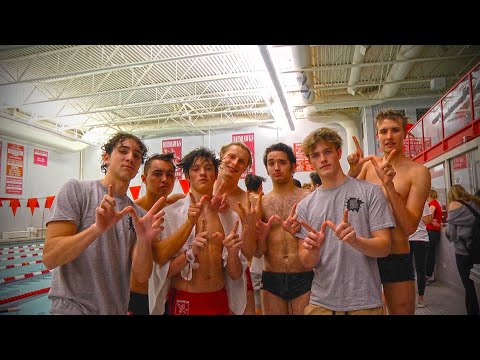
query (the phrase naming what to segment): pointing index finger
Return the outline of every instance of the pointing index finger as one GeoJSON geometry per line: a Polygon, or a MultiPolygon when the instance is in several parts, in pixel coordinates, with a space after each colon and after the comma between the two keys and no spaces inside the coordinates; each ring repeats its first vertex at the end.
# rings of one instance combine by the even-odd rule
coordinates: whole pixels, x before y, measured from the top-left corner
{"type": "Polygon", "coordinates": [[[386,160],[384,160],[384,164],[386,164],[390,162],[391,160],[391,159],[396,152],[396,149],[395,149],[391,151],[386,160]]]}
{"type": "Polygon", "coordinates": [[[356,136],[352,136],[353,140],[354,141],[357,152],[359,153],[362,158],[363,156],[363,152],[360,146],[358,139],[357,140],[356,136]]]}
{"type": "Polygon", "coordinates": [[[342,222],[344,223],[348,223],[348,209],[344,209],[343,218],[342,222]]]}
{"type": "Polygon", "coordinates": [[[299,223],[303,226],[310,232],[317,233],[317,231],[311,226],[305,222],[303,221],[299,221],[299,223]]]}
{"type": "Polygon", "coordinates": [[[190,200],[191,198],[191,203],[194,204],[196,203],[196,200],[192,192],[189,192],[190,200]]]}
{"type": "Polygon", "coordinates": [[[292,208],[291,212],[290,213],[290,217],[293,217],[295,215],[296,209],[298,203],[295,203],[293,207],[292,208]]]}
{"type": "Polygon", "coordinates": [[[108,196],[113,197],[113,186],[114,185],[110,184],[108,186],[108,196]]]}

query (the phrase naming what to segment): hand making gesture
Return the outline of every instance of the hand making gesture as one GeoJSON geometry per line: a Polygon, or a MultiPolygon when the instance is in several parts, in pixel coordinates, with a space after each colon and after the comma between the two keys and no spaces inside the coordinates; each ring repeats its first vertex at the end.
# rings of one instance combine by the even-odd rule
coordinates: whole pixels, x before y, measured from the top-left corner
{"type": "Polygon", "coordinates": [[[288,217],[285,221],[278,215],[274,215],[277,220],[281,222],[283,229],[288,232],[293,236],[300,231],[301,226],[298,220],[297,219],[296,209],[298,203],[295,203],[288,217]]]}
{"type": "Polygon", "coordinates": [[[130,206],[129,207],[133,222],[138,241],[149,241],[154,240],[158,238],[160,233],[164,228],[160,225],[164,222],[164,211],[162,210],[166,204],[166,197],[161,197],[143,217],[139,218],[134,208],[130,206]]]}
{"type": "Polygon", "coordinates": [[[384,185],[388,182],[393,180],[394,176],[395,178],[396,173],[391,164],[390,163],[391,159],[394,155],[396,152],[396,150],[392,150],[388,156],[386,160],[385,158],[380,166],[372,156],[371,161],[377,174],[377,175],[384,185]]]}
{"type": "Polygon", "coordinates": [[[348,155],[347,160],[350,166],[350,169],[348,174],[353,177],[357,177],[360,173],[362,169],[364,163],[372,159],[374,157],[370,156],[364,157],[364,155],[357,138],[355,137],[357,136],[352,136],[352,138],[355,144],[356,150],[355,152],[348,155]]]}
{"type": "Polygon", "coordinates": [[[312,252],[318,252],[323,244],[325,240],[325,233],[326,227],[332,225],[331,221],[325,221],[323,222],[319,231],[315,230],[312,226],[303,221],[300,221],[301,226],[304,226],[309,232],[303,240],[303,246],[307,251],[312,252]]]}
{"type": "Polygon", "coordinates": [[[189,221],[193,224],[196,224],[198,220],[206,202],[209,201],[209,196],[205,195],[201,197],[200,202],[197,202],[194,196],[190,191],[189,193],[191,203],[188,209],[188,217],[189,221]]]}
{"type": "Polygon", "coordinates": [[[225,191],[226,184],[227,183],[223,182],[218,189],[217,194],[212,196],[211,205],[213,210],[220,213],[224,213],[228,211],[230,207],[229,203],[227,199],[227,195],[225,191]]]}
{"type": "MultiPolygon", "coordinates": [[[[239,250],[243,242],[239,235],[237,233],[238,228],[239,224],[239,220],[236,220],[234,225],[231,231],[227,237],[223,240],[223,244],[225,248],[226,247],[228,251],[239,250]]],[[[223,236],[219,233],[215,233],[214,235],[216,234],[220,234],[220,236],[223,236]]]]}
{"type": "Polygon", "coordinates": [[[129,213],[134,209],[130,206],[125,208],[119,212],[115,210],[116,205],[116,201],[113,195],[113,187],[110,183],[108,186],[108,194],[104,196],[101,202],[99,207],[96,208],[95,220],[95,227],[99,230],[97,231],[103,232],[109,229],[122,219],[125,214],[129,213]]]}
{"type": "Polygon", "coordinates": [[[331,221],[327,221],[329,226],[333,230],[335,234],[340,240],[349,243],[351,246],[356,240],[356,234],[354,229],[352,225],[348,221],[348,209],[344,209],[342,222],[338,226],[331,221]]]}

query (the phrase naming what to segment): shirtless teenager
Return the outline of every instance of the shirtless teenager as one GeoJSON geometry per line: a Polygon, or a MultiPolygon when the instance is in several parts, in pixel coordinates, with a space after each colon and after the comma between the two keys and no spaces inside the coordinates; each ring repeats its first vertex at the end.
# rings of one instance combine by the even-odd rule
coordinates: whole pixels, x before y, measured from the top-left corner
{"type": "Polygon", "coordinates": [[[362,179],[381,185],[384,193],[387,198],[396,222],[396,227],[392,233],[392,246],[390,255],[377,259],[389,314],[402,314],[413,315],[415,311],[415,287],[413,261],[410,251],[409,242],[409,236],[415,232],[418,226],[431,185],[431,175],[426,167],[407,158],[403,152],[403,141],[406,135],[407,118],[395,110],[381,110],[375,118],[376,134],[385,157],[375,156],[364,156],[357,139],[353,137],[356,147],[356,152],[349,155],[348,160],[350,167],[348,175],[362,179]],[[379,168],[386,160],[387,158],[394,171],[393,176],[386,176],[387,169],[379,168]]]}
{"type": "MultiPolygon", "coordinates": [[[[141,175],[142,181],[146,187],[146,194],[135,201],[136,204],[147,211],[162,197],[166,198],[173,190],[175,179],[175,167],[173,163],[174,153],[168,154],[155,154],[149,157],[145,163],[143,173],[141,175]]],[[[149,315],[148,292],[148,280],[142,283],[137,282],[133,276],[131,276],[130,285],[130,292],[129,313],[133,315],[149,315]]],[[[183,244],[179,244],[177,251],[183,244]]]]}
{"type": "MultiPolygon", "coordinates": [[[[254,195],[248,196],[247,192],[240,188],[238,185],[241,175],[252,165],[252,156],[248,147],[244,144],[240,142],[233,142],[223,146],[220,150],[220,156],[221,162],[219,170],[219,176],[214,187],[214,193],[219,195],[226,194],[230,208],[238,214],[242,222],[243,230],[243,239],[242,252],[251,261],[256,249],[256,245],[255,226],[259,211],[259,207],[261,202],[261,195],[254,197],[254,195]],[[255,210],[254,204],[258,205],[255,210]],[[256,200],[260,198],[260,203],[256,200]]],[[[247,306],[245,310],[245,315],[255,315],[255,305],[254,290],[251,278],[250,270],[247,266],[246,274],[247,280],[247,306]]]]}
{"type": "Polygon", "coordinates": [[[268,173],[273,183],[273,189],[263,197],[262,205],[263,213],[263,221],[259,221],[259,234],[258,247],[255,256],[260,257],[264,254],[264,269],[262,277],[263,286],[261,292],[263,314],[269,315],[278,314],[288,315],[304,314],[304,309],[309,304],[310,291],[314,274],[312,270],[304,267],[299,260],[298,247],[298,240],[283,228],[284,218],[288,222],[289,215],[295,208],[297,203],[310,193],[294,185],[293,180],[293,175],[296,165],[296,158],[291,147],[281,142],[268,147],[265,151],[263,161],[268,173]]]}
{"type": "Polygon", "coordinates": [[[186,178],[190,183],[191,192],[188,196],[167,207],[164,226],[167,236],[187,219],[190,205],[195,204],[201,208],[201,213],[195,226],[195,231],[191,231],[182,250],[170,263],[168,276],[172,277],[169,294],[169,313],[173,315],[192,315],[199,314],[226,315],[231,313],[242,314],[245,307],[245,286],[243,274],[247,262],[240,249],[242,242],[240,237],[241,229],[240,219],[236,213],[231,210],[218,213],[211,208],[211,204],[208,200],[212,198],[213,186],[218,174],[219,161],[211,151],[205,148],[199,148],[192,151],[184,157],[178,165],[182,168],[186,178]]]}

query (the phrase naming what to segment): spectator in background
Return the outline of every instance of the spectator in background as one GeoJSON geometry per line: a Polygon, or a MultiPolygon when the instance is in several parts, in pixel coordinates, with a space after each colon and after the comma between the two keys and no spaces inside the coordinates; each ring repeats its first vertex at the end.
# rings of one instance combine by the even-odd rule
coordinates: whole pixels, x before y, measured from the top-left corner
{"type": "Polygon", "coordinates": [[[317,172],[311,172],[309,176],[310,176],[311,182],[311,186],[310,190],[313,192],[318,187],[322,185],[322,181],[321,181],[320,177],[317,172]]]}
{"type": "Polygon", "coordinates": [[[448,194],[448,220],[445,234],[448,240],[454,243],[456,264],[465,290],[465,302],[468,315],[479,315],[479,305],[474,284],[469,276],[474,263],[467,251],[466,244],[470,244],[478,234],[474,234],[474,226],[476,218],[473,212],[468,208],[467,204],[478,213],[480,213],[480,198],[470,194],[460,185],[452,185],[448,194]]]}
{"type": "Polygon", "coordinates": [[[414,259],[414,267],[416,272],[417,280],[418,297],[417,302],[417,307],[422,308],[426,306],[424,299],[424,295],[426,282],[426,278],[425,274],[426,268],[426,253],[429,240],[426,225],[432,222],[432,217],[427,201],[424,207],[423,213],[416,232],[409,236],[410,251],[414,259]]]}
{"type": "MultiPolygon", "coordinates": [[[[250,267],[251,275],[254,291],[255,307],[255,311],[257,315],[261,315],[262,313],[261,299],[262,277],[264,262],[264,257],[258,258],[254,256],[250,263],[250,267]]],[[[266,178],[252,174],[247,174],[245,181],[246,188],[248,193],[254,193],[258,194],[263,191],[263,184],[266,180],[266,178]]]]}
{"type": "Polygon", "coordinates": [[[302,188],[302,185],[299,180],[298,180],[294,178],[293,177],[293,181],[294,185],[298,187],[298,188],[302,188]]]}
{"type": "Polygon", "coordinates": [[[441,224],[443,215],[441,206],[437,199],[438,195],[437,190],[431,189],[428,198],[428,202],[432,216],[432,222],[426,226],[427,231],[428,233],[429,241],[427,249],[426,274],[427,285],[434,281],[435,260],[436,256],[436,249],[439,243],[440,239],[441,224]]]}

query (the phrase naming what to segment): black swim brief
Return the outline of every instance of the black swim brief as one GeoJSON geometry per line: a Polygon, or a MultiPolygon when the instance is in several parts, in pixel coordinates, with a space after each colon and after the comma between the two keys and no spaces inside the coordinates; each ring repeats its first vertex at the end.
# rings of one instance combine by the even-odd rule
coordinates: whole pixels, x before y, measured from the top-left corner
{"type": "Polygon", "coordinates": [[[128,307],[128,311],[133,315],[149,315],[149,305],[148,296],[149,295],[145,294],[138,293],[131,291],[130,294],[130,299],[128,307]]]}
{"type": "Polygon", "coordinates": [[[262,289],[270,292],[286,301],[289,301],[298,297],[311,290],[312,283],[314,275],[313,271],[294,273],[282,273],[263,271],[262,276],[262,289]]]}
{"type": "Polygon", "coordinates": [[[386,257],[381,258],[377,258],[377,263],[379,268],[381,280],[382,284],[392,282],[399,282],[413,280],[415,279],[414,272],[413,258],[412,253],[408,253],[404,254],[391,254],[386,257]]]}

